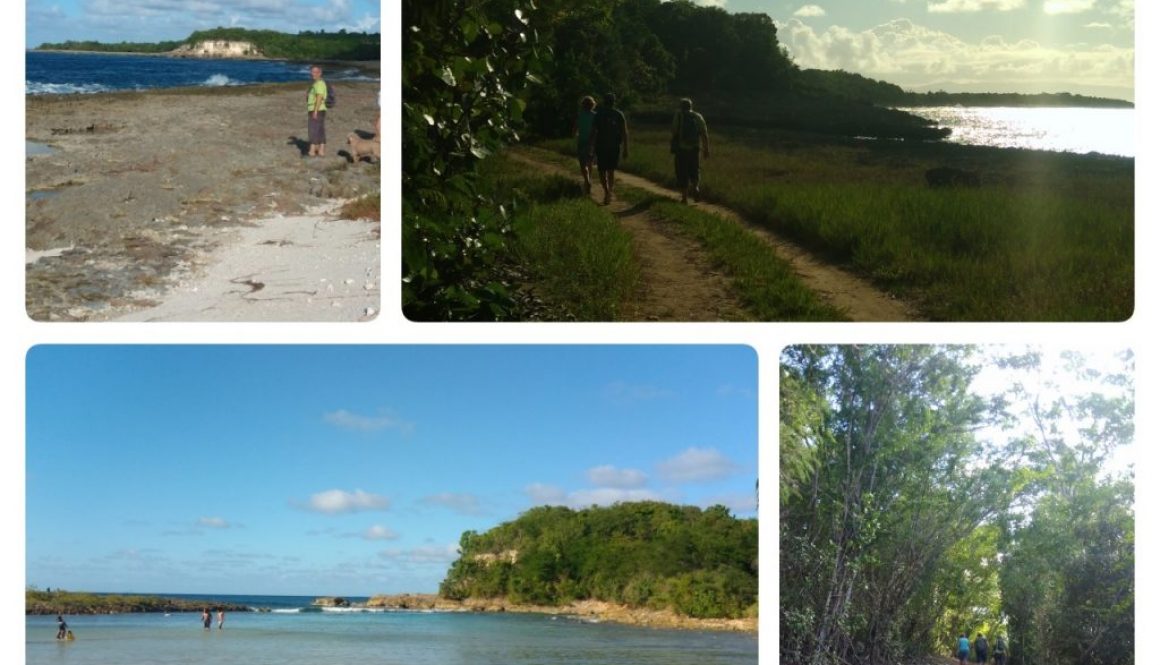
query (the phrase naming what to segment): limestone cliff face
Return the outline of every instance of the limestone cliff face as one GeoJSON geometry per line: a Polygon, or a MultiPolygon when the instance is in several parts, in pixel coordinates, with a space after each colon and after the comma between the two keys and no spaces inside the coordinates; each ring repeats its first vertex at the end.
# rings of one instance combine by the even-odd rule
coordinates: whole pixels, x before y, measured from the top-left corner
{"type": "Polygon", "coordinates": [[[263,55],[253,43],[246,41],[215,40],[211,41],[206,40],[190,44],[184,44],[173,51],[174,55],[185,57],[212,58],[232,58],[259,57],[263,55]]]}

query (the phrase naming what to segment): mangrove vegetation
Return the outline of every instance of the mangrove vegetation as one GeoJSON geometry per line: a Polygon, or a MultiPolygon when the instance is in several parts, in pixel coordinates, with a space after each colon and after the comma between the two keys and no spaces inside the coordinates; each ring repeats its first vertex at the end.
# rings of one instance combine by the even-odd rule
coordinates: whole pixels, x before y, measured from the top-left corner
{"type": "Polygon", "coordinates": [[[782,663],[877,665],[911,662],[930,654],[953,656],[959,635],[984,636],[993,647],[1001,636],[1012,665],[1128,665],[1134,661],[1134,517],[1132,471],[1118,457],[1133,438],[1132,357],[1126,352],[1095,362],[1078,353],[1050,355],[1035,350],[1004,353],[961,347],[895,346],[800,347],[784,351],[781,370],[780,491],[780,659],[782,663]]]}

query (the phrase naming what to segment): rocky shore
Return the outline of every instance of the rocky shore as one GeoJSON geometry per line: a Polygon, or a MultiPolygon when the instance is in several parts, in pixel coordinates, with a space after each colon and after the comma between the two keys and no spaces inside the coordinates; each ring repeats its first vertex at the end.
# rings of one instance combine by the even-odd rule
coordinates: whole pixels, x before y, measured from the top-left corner
{"type": "Polygon", "coordinates": [[[379,223],[336,218],[341,202],[380,190],[380,166],[347,161],[343,147],[348,134],[373,135],[379,84],[372,82],[342,82],[340,103],[327,119],[328,157],[305,160],[305,83],[189,88],[90,95],[38,95],[26,97],[26,139],[50,150],[26,158],[26,310],[34,320],[109,320],[165,304],[176,292],[201,295],[178,313],[155,317],[182,320],[355,320],[369,318],[378,310],[379,223]],[[243,260],[266,266],[267,275],[258,278],[246,271],[216,275],[215,300],[205,301],[206,285],[197,281],[211,273],[221,251],[246,241],[254,244],[243,260]],[[319,256],[317,271],[296,280],[305,256],[319,256]],[[285,291],[276,291],[271,275],[284,280],[285,291]],[[319,220],[299,219],[312,210],[319,220]]]}
{"type": "Polygon", "coordinates": [[[248,612],[252,610],[247,606],[218,601],[173,599],[149,596],[112,595],[68,592],[26,592],[26,615],[96,615],[101,614],[201,612],[204,608],[221,609],[227,612],[248,612]]]}
{"type": "Polygon", "coordinates": [[[548,606],[511,603],[505,598],[451,600],[432,594],[376,595],[367,601],[366,608],[428,611],[495,612],[533,613],[573,617],[581,620],[599,622],[607,621],[645,627],[673,629],[734,631],[756,633],[758,628],[757,617],[736,619],[701,619],[679,615],[669,610],[655,610],[644,608],[635,608],[594,600],[576,601],[562,606],[548,606]]]}

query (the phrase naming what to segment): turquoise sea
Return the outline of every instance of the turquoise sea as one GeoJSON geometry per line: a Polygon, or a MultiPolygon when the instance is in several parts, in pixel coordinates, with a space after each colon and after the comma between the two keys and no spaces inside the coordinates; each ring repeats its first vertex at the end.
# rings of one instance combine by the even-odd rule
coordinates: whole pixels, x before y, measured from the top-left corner
{"type": "Polygon", "coordinates": [[[758,662],[758,636],[720,632],[660,630],[542,615],[388,611],[373,612],[305,610],[288,603],[265,603],[270,612],[228,613],[223,629],[203,630],[199,613],[107,615],[65,617],[77,639],[68,643],[55,640],[56,620],[52,615],[26,617],[26,662],[30,665],[123,665],[131,663],[166,665],[218,664],[223,665],[316,665],[320,663],[373,663],[387,665],[752,665],[758,662]]]}

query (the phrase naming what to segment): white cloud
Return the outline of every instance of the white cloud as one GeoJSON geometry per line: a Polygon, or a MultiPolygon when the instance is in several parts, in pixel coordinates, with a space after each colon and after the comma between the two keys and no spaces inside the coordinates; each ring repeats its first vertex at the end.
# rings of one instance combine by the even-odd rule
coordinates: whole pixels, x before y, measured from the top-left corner
{"type": "Polygon", "coordinates": [[[446,508],[460,514],[471,516],[481,515],[483,511],[478,498],[473,494],[446,492],[425,497],[419,501],[426,505],[446,508]]]}
{"type": "Polygon", "coordinates": [[[703,6],[722,7],[722,8],[726,6],[728,0],[695,0],[696,4],[703,6]]]}
{"type": "Polygon", "coordinates": [[[1105,11],[1108,13],[1118,17],[1124,21],[1125,27],[1130,29],[1134,29],[1135,7],[1135,0],[1119,0],[1105,11]]]}
{"type": "Polygon", "coordinates": [[[330,424],[345,429],[366,432],[371,432],[391,428],[406,432],[410,431],[414,427],[410,424],[388,414],[382,414],[375,416],[360,415],[346,410],[341,409],[336,411],[325,413],[322,418],[330,424]]]}
{"type": "Polygon", "coordinates": [[[690,447],[676,456],[658,464],[658,471],[663,478],[671,482],[678,483],[705,482],[723,479],[737,472],[739,467],[715,449],[690,447]]]}
{"type": "Polygon", "coordinates": [[[1104,22],[1093,22],[1084,25],[1083,28],[1094,29],[1110,29],[1113,27],[1110,23],[1104,22]]]}
{"type": "Polygon", "coordinates": [[[388,510],[390,506],[390,500],[384,496],[365,492],[360,489],[350,492],[335,489],[313,494],[304,507],[309,510],[331,515],[366,511],[388,510]]]}
{"type": "Polygon", "coordinates": [[[361,538],[368,540],[394,540],[399,538],[399,534],[389,528],[379,525],[373,525],[361,534],[361,538]]]}
{"type": "Polygon", "coordinates": [[[735,494],[722,495],[710,497],[702,502],[702,506],[706,508],[713,505],[722,505],[728,508],[735,514],[756,512],[758,506],[756,493],[733,493],[735,494]]]}
{"type": "Polygon", "coordinates": [[[566,501],[568,506],[575,508],[585,508],[593,505],[606,506],[621,502],[650,501],[658,501],[663,500],[662,496],[650,490],[642,489],[621,489],[604,487],[606,488],[584,489],[575,491],[568,494],[566,501]]]}
{"type": "Polygon", "coordinates": [[[932,13],[953,13],[976,12],[984,10],[1010,11],[1025,6],[1025,0],[944,0],[940,2],[927,2],[927,10],[932,13]]]}
{"type": "Polygon", "coordinates": [[[534,505],[554,505],[575,508],[584,508],[594,505],[604,506],[619,502],[658,500],[666,500],[659,494],[647,489],[605,487],[584,489],[568,492],[558,487],[535,483],[525,488],[525,492],[534,505]]]}
{"type": "Polygon", "coordinates": [[[524,492],[534,504],[541,505],[556,505],[563,504],[566,497],[566,492],[560,487],[539,483],[532,483],[524,488],[524,492]]]}
{"type": "Polygon", "coordinates": [[[842,69],[914,89],[930,87],[967,90],[1051,92],[1060,91],[1083,92],[1085,86],[1096,89],[1112,86],[1131,91],[1134,85],[1134,49],[1109,45],[1075,45],[1048,47],[1031,40],[1008,41],[1001,36],[992,36],[975,43],[966,42],[950,34],[899,19],[862,31],[853,31],[837,25],[819,31],[797,19],[790,19],[779,31],[779,35],[798,65],[804,68],[842,69]]]}
{"type": "Polygon", "coordinates": [[[647,476],[641,471],[634,469],[619,469],[609,464],[588,469],[587,476],[592,484],[599,487],[630,489],[643,487],[647,482],[647,476]]]}
{"type": "Polygon", "coordinates": [[[226,520],[220,517],[201,517],[196,522],[197,526],[209,528],[222,529],[226,529],[231,528],[232,525],[226,520]]]}
{"type": "Polygon", "coordinates": [[[799,17],[819,17],[827,15],[825,9],[815,4],[807,4],[795,11],[793,15],[799,17]]]}
{"type": "Polygon", "coordinates": [[[1056,14],[1070,14],[1086,12],[1092,9],[1095,4],[1095,0],[1046,0],[1043,4],[1043,9],[1045,13],[1053,15],[1056,14]]]}
{"type": "Polygon", "coordinates": [[[457,543],[443,546],[434,545],[417,547],[408,549],[391,549],[380,551],[379,556],[391,560],[414,564],[439,564],[443,565],[450,564],[458,558],[459,554],[457,543]]]}

